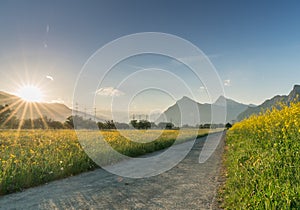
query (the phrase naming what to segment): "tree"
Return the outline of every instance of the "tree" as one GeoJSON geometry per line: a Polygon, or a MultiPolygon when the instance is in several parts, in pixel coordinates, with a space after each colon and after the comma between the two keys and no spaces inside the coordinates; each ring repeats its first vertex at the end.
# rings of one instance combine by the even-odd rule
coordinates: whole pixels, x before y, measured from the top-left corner
{"type": "Polygon", "coordinates": [[[73,129],[74,129],[74,117],[73,116],[69,116],[66,120],[64,124],[66,128],[73,129]]]}
{"type": "Polygon", "coordinates": [[[116,127],[113,120],[109,120],[111,121],[106,121],[105,123],[106,125],[105,124],[106,129],[116,129],[116,127]]]}
{"type": "Polygon", "coordinates": [[[232,124],[228,123],[225,125],[226,129],[228,129],[232,127],[232,124]]]}
{"type": "Polygon", "coordinates": [[[131,120],[130,123],[130,125],[134,128],[138,129],[138,124],[137,120],[131,120]]]}
{"type": "Polygon", "coordinates": [[[105,123],[101,122],[98,122],[97,125],[100,130],[105,129],[105,123]]]}
{"type": "Polygon", "coordinates": [[[162,129],[173,129],[174,128],[174,124],[170,122],[160,122],[158,125],[159,128],[162,129]]]}
{"type": "Polygon", "coordinates": [[[149,121],[145,120],[140,120],[138,124],[138,129],[147,129],[151,128],[151,123],[149,121]]]}
{"type": "Polygon", "coordinates": [[[11,113],[11,110],[10,110],[8,105],[0,105],[0,121],[1,125],[7,120],[11,113]]]}
{"type": "Polygon", "coordinates": [[[54,129],[63,129],[64,127],[63,123],[62,123],[59,121],[52,121],[52,120],[48,122],[48,124],[49,128],[54,129]]]}

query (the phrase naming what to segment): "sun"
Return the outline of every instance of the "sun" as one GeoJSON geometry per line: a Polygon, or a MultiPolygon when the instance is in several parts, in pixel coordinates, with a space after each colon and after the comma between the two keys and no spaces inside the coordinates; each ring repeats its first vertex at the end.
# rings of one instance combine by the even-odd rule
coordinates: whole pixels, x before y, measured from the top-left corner
{"type": "Polygon", "coordinates": [[[20,88],[17,95],[25,101],[28,102],[41,102],[43,97],[42,91],[37,86],[31,85],[27,85],[20,88]]]}

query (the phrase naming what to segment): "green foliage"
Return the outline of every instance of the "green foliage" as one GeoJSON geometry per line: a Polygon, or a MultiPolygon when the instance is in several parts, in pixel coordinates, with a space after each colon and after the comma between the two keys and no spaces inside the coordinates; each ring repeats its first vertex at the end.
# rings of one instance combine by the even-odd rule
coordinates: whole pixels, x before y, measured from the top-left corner
{"type": "MultiPolygon", "coordinates": [[[[58,179],[96,168],[96,164],[86,155],[78,141],[78,135],[84,135],[85,142],[79,142],[85,146],[85,148],[90,146],[91,150],[96,150],[96,154],[106,154],[103,148],[97,144],[100,136],[102,135],[107,143],[113,148],[121,153],[132,157],[163,149],[172,145],[174,141],[179,134],[177,130],[126,130],[121,134],[115,130],[109,131],[107,130],[103,131],[79,130],[80,131],[69,130],[0,130],[0,195],[10,193],[58,179]],[[98,153],[100,148],[102,151],[98,153]]],[[[207,134],[210,130],[202,130],[200,131],[191,129],[182,131],[179,141],[185,141],[196,136],[194,135],[202,136],[207,134]]],[[[110,156],[99,157],[105,159],[101,162],[108,165],[120,160],[110,156]]]]}
{"type": "Polygon", "coordinates": [[[149,129],[153,126],[155,126],[155,124],[150,122],[146,120],[138,120],[140,121],[135,120],[131,120],[130,123],[131,126],[136,129],[141,129],[145,130],[149,129]]]}
{"type": "MultiPolygon", "coordinates": [[[[69,116],[66,120],[64,124],[65,128],[74,129],[74,128],[79,129],[94,129],[94,130],[98,128],[97,123],[94,121],[90,119],[84,119],[83,117],[76,115],[74,116],[69,116]]],[[[112,123],[113,125],[113,122],[112,123]]]]}
{"type": "Polygon", "coordinates": [[[0,105],[0,128],[11,128],[17,125],[18,125],[18,121],[15,116],[11,116],[12,112],[9,105],[0,105]]]}
{"type": "Polygon", "coordinates": [[[226,123],[225,127],[226,129],[230,129],[232,126],[232,124],[228,123],[226,123]]]}
{"type": "Polygon", "coordinates": [[[1,130],[0,135],[0,195],[13,192],[48,182],[57,179],[72,175],[95,168],[96,166],[83,151],[77,139],[76,132],[69,130],[61,130],[57,131],[49,130],[23,130],[19,131],[15,130],[1,130]]]}
{"type": "Polygon", "coordinates": [[[227,132],[227,151],[225,157],[225,162],[227,170],[226,174],[227,178],[222,195],[224,199],[224,209],[300,209],[300,154],[299,150],[300,146],[300,103],[295,104],[291,104],[291,107],[283,106],[279,109],[274,109],[258,116],[253,116],[239,123],[237,123],[227,132]]]}
{"type": "Polygon", "coordinates": [[[174,124],[170,122],[161,122],[158,124],[158,128],[163,129],[173,129],[174,128],[174,124]]]}

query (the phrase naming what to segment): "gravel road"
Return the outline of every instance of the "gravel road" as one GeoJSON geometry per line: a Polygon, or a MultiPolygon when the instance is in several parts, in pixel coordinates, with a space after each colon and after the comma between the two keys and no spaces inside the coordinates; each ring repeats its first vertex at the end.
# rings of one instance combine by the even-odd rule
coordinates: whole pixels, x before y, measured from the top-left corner
{"type": "MultiPolygon", "coordinates": [[[[0,197],[0,209],[216,209],[215,200],[216,191],[219,185],[219,179],[224,143],[224,136],[213,154],[205,163],[199,164],[199,154],[207,137],[199,138],[186,158],[175,167],[168,171],[154,177],[138,179],[124,178],[109,173],[101,169],[85,173],[72,177],[52,182],[42,186],[31,188],[19,193],[16,193],[0,197]]],[[[216,138],[222,133],[212,135],[216,138]]]]}

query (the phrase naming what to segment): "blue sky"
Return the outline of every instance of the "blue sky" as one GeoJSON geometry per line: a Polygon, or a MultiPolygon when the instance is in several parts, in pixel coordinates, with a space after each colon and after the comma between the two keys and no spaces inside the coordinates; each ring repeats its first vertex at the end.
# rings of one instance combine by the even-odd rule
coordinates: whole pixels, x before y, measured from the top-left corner
{"type": "MultiPolygon", "coordinates": [[[[34,1],[0,0],[0,6],[0,90],[14,92],[24,83],[38,84],[45,94],[45,101],[62,101],[71,106],[74,87],[78,74],[86,61],[94,52],[107,43],[125,35],[142,32],[160,32],[173,34],[191,42],[203,51],[211,60],[224,83],[226,96],[240,102],[259,104],[266,99],[278,94],[288,94],[294,84],[299,84],[300,72],[300,15],[299,11],[300,5],[297,1],[204,1],[133,1],[54,1],[34,1]],[[53,81],[46,78],[47,75],[53,77],[53,81]]],[[[175,99],[180,98],[182,93],[178,93],[175,99]]],[[[80,102],[82,107],[84,102],[80,102]]]]}

